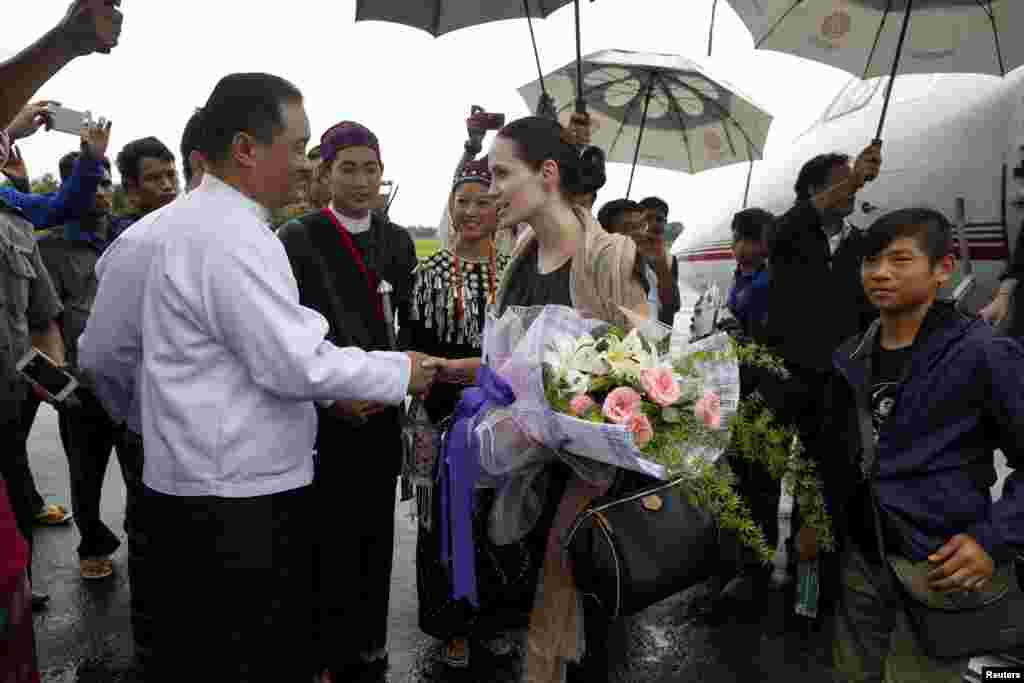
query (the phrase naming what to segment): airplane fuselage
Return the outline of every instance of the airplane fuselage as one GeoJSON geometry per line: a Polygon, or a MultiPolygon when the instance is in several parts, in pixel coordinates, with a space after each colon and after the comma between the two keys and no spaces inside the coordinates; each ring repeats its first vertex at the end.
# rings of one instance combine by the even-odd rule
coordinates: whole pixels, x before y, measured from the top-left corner
{"type": "MultiPolygon", "coordinates": [[[[1024,67],[1004,78],[972,75],[930,75],[897,78],[884,135],[882,174],[859,192],[851,222],[863,229],[889,210],[920,205],[938,209],[955,221],[958,197],[966,209],[966,236],[978,284],[965,301],[967,308],[976,310],[990,301],[1024,218],[1024,67]]],[[[842,89],[835,100],[813,126],[783,149],[776,145],[764,161],[755,163],[749,204],[782,215],[795,201],[793,186],[801,166],[815,155],[836,151],[854,157],[872,140],[881,110],[887,78],[864,82],[855,79],[842,89]]],[[[736,267],[731,250],[731,220],[737,206],[732,202],[708,209],[705,220],[691,223],[672,247],[680,262],[680,284],[685,296],[701,295],[719,302],[729,290],[736,267]]]]}

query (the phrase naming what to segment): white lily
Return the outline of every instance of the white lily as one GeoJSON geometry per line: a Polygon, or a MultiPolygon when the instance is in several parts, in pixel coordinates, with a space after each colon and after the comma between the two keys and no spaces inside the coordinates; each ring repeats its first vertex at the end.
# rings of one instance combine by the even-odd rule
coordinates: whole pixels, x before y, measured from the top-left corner
{"type": "Polygon", "coordinates": [[[609,338],[609,347],[605,355],[605,359],[614,374],[634,380],[638,380],[642,370],[655,368],[659,364],[656,354],[646,350],[638,331],[634,329],[622,340],[609,338]]]}
{"type": "Polygon", "coordinates": [[[600,355],[595,349],[595,341],[589,334],[577,337],[561,334],[555,336],[544,351],[544,362],[553,368],[559,381],[566,383],[572,393],[584,393],[589,387],[591,374],[602,374],[607,371],[600,355]]]}

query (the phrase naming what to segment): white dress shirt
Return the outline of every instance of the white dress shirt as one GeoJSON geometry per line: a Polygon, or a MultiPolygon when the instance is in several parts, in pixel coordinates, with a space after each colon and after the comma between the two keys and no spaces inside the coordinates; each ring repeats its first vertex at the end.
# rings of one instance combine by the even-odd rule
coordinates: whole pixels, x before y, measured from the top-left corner
{"type": "Polygon", "coordinates": [[[105,403],[131,421],[139,410],[145,446],[144,483],[158,492],[182,496],[250,497],[277,493],[308,485],[312,480],[312,454],[317,427],[313,400],[354,399],[400,404],[407,392],[411,369],[406,354],[338,348],[325,340],[329,324],[320,314],[299,304],[298,288],[283,246],[268,226],[266,210],[208,172],[199,188],[132,226],[108,250],[97,265],[99,288],[93,314],[80,341],[81,364],[94,374],[105,403]]]}

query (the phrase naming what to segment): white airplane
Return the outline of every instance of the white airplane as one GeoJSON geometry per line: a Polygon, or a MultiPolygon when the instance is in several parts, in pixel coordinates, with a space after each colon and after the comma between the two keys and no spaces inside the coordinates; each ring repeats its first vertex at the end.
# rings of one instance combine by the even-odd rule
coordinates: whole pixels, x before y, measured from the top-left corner
{"type": "MultiPolygon", "coordinates": [[[[969,291],[961,300],[966,309],[976,311],[990,301],[1024,218],[1024,67],[1002,79],[979,75],[910,75],[897,77],[885,130],[881,176],[858,193],[857,210],[849,221],[865,230],[876,218],[893,209],[924,205],[940,210],[956,223],[959,198],[964,208],[963,230],[966,234],[970,258],[962,262],[961,275],[974,274],[969,291]]],[[[755,164],[749,204],[781,216],[795,201],[793,186],[802,165],[818,153],[839,152],[856,156],[874,136],[888,77],[865,81],[851,79],[814,125],[779,152],[755,164]]],[[[679,257],[680,286],[686,298],[701,298],[699,307],[704,316],[720,307],[731,286],[735,265],[731,249],[731,220],[738,207],[733,200],[720,207],[710,207],[703,221],[688,221],[687,228],[675,242],[671,251],[679,257]]]]}

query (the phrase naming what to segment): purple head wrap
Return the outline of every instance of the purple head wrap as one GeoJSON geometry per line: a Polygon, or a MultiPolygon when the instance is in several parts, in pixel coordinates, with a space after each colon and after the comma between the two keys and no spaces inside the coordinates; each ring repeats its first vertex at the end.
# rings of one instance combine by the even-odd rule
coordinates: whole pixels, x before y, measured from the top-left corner
{"type": "Polygon", "coordinates": [[[343,121],[327,130],[321,137],[320,151],[322,159],[328,163],[333,162],[340,150],[351,147],[369,147],[375,151],[380,162],[381,156],[379,141],[374,133],[364,126],[358,123],[350,121],[343,121]]]}

